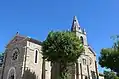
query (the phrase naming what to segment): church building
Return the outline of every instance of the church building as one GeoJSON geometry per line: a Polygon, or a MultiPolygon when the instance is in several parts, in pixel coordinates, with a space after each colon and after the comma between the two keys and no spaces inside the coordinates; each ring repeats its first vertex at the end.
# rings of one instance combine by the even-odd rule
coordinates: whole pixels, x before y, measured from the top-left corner
{"type": "MultiPolygon", "coordinates": [[[[51,63],[47,61],[46,61],[41,57],[43,57],[42,53],[43,53],[41,50],[42,46],[42,42],[39,41],[35,39],[25,36],[21,35],[17,33],[13,38],[14,39],[10,40],[6,47],[5,53],[4,56],[4,60],[3,65],[0,72],[1,78],[2,79],[57,79],[52,77],[55,75],[55,71],[57,71],[57,69],[53,70],[53,67],[51,63]]],[[[84,46],[85,50],[78,59],[78,61],[72,69],[73,73],[71,75],[70,79],[100,79],[99,77],[98,66],[97,68],[96,54],[95,52],[88,43],[87,40],[86,32],[85,30],[81,28],[79,24],[76,16],[74,16],[73,21],[71,28],[71,31],[76,33],[77,37],[78,36],[80,40],[81,38],[82,43],[84,46]]]]}

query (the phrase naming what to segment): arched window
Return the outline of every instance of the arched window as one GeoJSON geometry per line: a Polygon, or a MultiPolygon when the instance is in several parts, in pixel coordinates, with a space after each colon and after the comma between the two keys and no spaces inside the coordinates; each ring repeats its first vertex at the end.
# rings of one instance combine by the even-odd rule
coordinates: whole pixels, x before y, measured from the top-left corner
{"type": "Polygon", "coordinates": [[[86,59],[83,59],[83,65],[86,65],[86,59]]]}
{"type": "Polygon", "coordinates": [[[35,50],[35,63],[39,62],[38,61],[38,50],[35,50]]]}
{"type": "Polygon", "coordinates": [[[82,35],[80,38],[82,44],[84,44],[84,41],[82,35]]]}

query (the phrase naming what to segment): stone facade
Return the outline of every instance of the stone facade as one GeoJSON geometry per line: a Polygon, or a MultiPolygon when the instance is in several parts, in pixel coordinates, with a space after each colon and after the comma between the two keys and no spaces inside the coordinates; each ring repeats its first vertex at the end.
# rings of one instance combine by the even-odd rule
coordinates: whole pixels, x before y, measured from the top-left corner
{"type": "Polygon", "coordinates": [[[10,77],[15,77],[13,78],[21,79],[22,72],[22,68],[24,60],[24,54],[25,48],[24,47],[26,43],[27,42],[23,40],[26,38],[22,37],[16,36],[12,39],[14,40],[11,40],[9,44],[7,45],[5,53],[4,61],[2,73],[2,79],[10,79],[10,77]],[[16,53],[16,55],[14,54],[16,53]],[[16,56],[16,58],[14,57],[16,56]],[[17,54],[16,52],[17,51],[17,54]],[[20,75],[17,75],[18,74],[20,75]]]}
{"type": "MultiPolygon", "coordinates": [[[[51,67],[51,63],[44,60],[42,54],[41,47],[42,49],[41,42],[32,38],[19,35],[20,34],[16,34],[14,38],[10,41],[6,47],[4,61],[3,66],[0,72],[1,76],[1,79],[57,79],[55,78],[57,74],[56,73],[58,69],[57,70],[58,65],[54,66],[51,67]]],[[[77,37],[78,35],[79,39],[81,39],[85,49],[85,52],[82,52],[82,54],[79,58],[77,63],[72,67],[69,69],[72,71],[70,79],[98,79],[99,76],[97,68],[96,55],[92,48],[88,45],[86,33],[84,29],[83,30],[81,29],[77,19],[78,18],[74,17],[73,20],[71,31],[76,33],[77,37]]]]}
{"type": "MultiPolygon", "coordinates": [[[[1,79],[28,79],[27,76],[32,75],[33,75],[35,79],[43,79],[42,76],[43,78],[42,74],[43,76],[42,71],[43,73],[43,65],[44,66],[46,66],[44,70],[45,70],[46,75],[44,75],[48,78],[46,79],[50,79],[50,68],[51,70],[50,62],[48,62],[46,61],[44,65],[43,64],[42,54],[41,47],[41,42],[38,41],[34,39],[27,37],[22,36],[20,35],[16,35],[9,43],[6,47],[5,55],[4,60],[3,68],[1,72],[2,72],[1,75],[2,73],[1,79]]],[[[31,79],[33,79],[32,77],[31,79]]]]}

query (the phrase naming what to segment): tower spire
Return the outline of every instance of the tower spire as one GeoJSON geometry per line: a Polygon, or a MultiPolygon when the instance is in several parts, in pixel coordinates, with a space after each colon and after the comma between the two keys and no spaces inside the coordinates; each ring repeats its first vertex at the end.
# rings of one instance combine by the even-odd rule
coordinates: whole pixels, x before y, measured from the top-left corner
{"type": "Polygon", "coordinates": [[[81,30],[78,20],[76,16],[74,16],[73,19],[72,28],[71,26],[71,31],[74,31],[81,32],[81,30]]]}

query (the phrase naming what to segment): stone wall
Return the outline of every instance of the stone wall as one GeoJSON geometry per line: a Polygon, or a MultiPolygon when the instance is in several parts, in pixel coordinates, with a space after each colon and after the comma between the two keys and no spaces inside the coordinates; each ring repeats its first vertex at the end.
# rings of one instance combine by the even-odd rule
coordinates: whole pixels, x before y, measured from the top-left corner
{"type": "Polygon", "coordinates": [[[2,71],[2,67],[0,67],[0,79],[1,79],[2,71]]]}
{"type": "MultiPolygon", "coordinates": [[[[43,65],[43,59],[42,58],[43,56],[42,55],[41,46],[37,44],[27,41],[27,53],[26,64],[26,68],[28,68],[32,71],[35,72],[36,75],[38,79],[42,79],[42,74],[43,76],[42,71],[42,67],[43,69],[42,63],[43,65]],[[35,50],[38,50],[38,56],[37,63],[35,63],[35,50]]],[[[50,73],[51,75],[50,71],[51,73],[50,69],[51,71],[50,64],[49,62],[45,62],[45,75],[46,79],[50,79],[50,73]]]]}
{"type": "Polygon", "coordinates": [[[5,72],[1,73],[4,75],[2,75],[3,79],[7,79],[10,75],[15,75],[13,76],[17,78],[15,79],[22,79],[22,69],[24,56],[25,48],[24,48],[26,44],[26,42],[24,38],[18,37],[16,36],[15,38],[11,40],[9,44],[7,46],[5,52],[4,62],[3,67],[3,71],[5,72]],[[18,48],[17,59],[13,60],[13,52],[16,48],[17,50],[18,48]]]}

